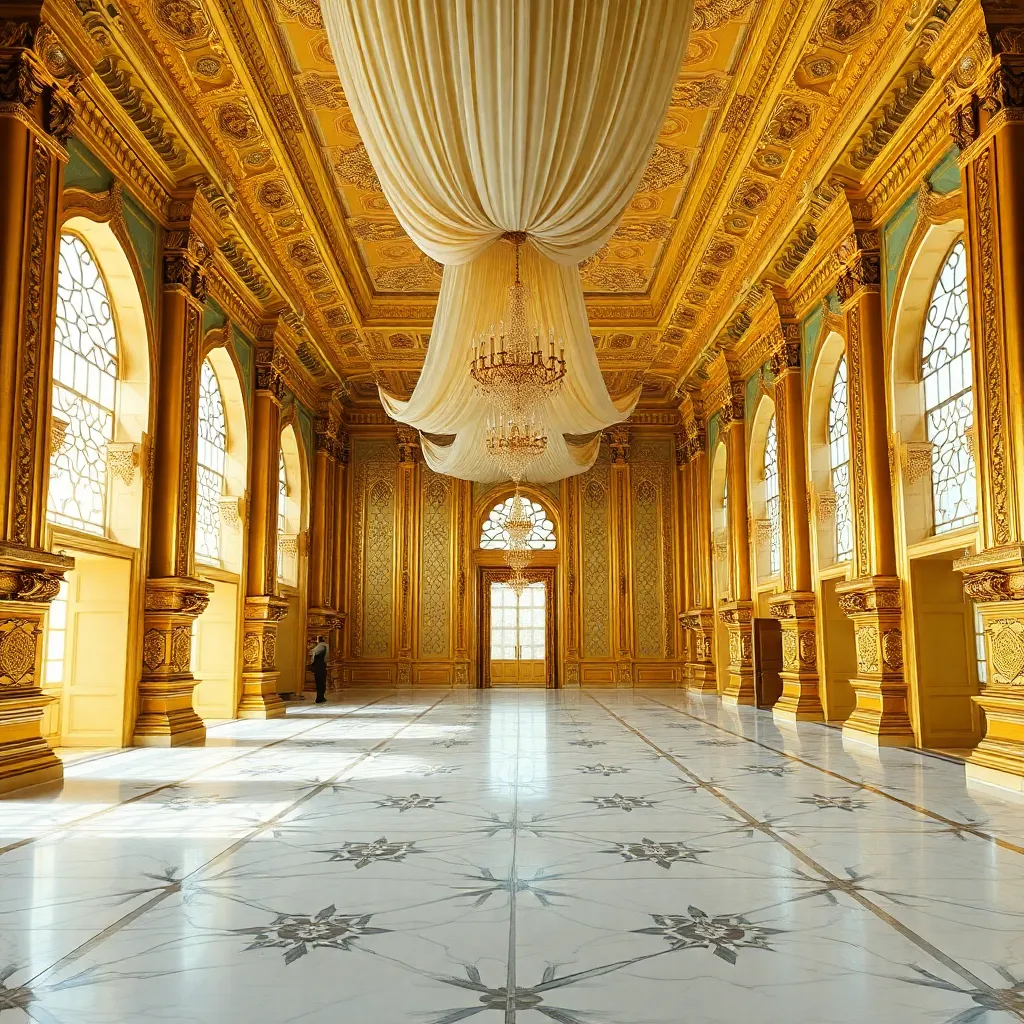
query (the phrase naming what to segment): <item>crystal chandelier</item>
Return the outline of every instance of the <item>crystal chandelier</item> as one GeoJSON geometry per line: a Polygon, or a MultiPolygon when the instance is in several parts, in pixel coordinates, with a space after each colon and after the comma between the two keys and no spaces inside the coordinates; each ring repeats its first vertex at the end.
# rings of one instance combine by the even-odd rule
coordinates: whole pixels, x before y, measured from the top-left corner
{"type": "Polygon", "coordinates": [[[533,527],[533,522],[528,515],[518,488],[513,497],[509,513],[505,519],[503,525],[513,545],[520,545],[524,544],[533,527]]]}
{"type": "Polygon", "coordinates": [[[526,237],[524,232],[510,232],[505,236],[515,244],[515,279],[508,291],[507,319],[500,321],[496,332],[493,325],[474,339],[470,373],[481,393],[508,422],[524,424],[527,414],[539,408],[558,391],[565,376],[564,339],[558,339],[557,350],[554,327],[550,327],[545,335],[536,323],[531,331],[528,320],[529,290],[521,280],[519,250],[526,237]]]}
{"type": "Polygon", "coordinates": [[[530,583],[529,579],[525,575],[522,570],[517,569],[512,571],[507,581],[507,585],[512,589],[515,594],[518,601],[521,597],[523,592],[530,583]]]}
{"type": "Polygon", "coordinates": [[[492,413],[488,427],[485,443],[487,451],[498,463],[504,473],[517,484],[521,481],[528,466],[543,454],[547,446],[547,437],[543,428],[536,420],[531,412],[522,423],[507,419],[501,413],[492,413]]]}

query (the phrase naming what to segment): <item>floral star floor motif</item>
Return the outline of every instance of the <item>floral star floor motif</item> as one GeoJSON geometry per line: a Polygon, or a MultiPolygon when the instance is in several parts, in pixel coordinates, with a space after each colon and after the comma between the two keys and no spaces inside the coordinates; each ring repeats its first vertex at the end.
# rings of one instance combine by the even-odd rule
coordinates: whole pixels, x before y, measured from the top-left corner
{"type": "Polygon", "coordinates": [[[206,747],[130,750],[69,763],[63,793],[12,795],[0,800],[0,1024],[336,1024],[340,1020],[372,1024],[823,1024],[1024,1024],[1024,807],[966,790],[962,765],[899,749],[860,755],[845,750],[840,732],[804,722],[780,731],[770,714],[672,690],[413,690],[346,691],[324,705],[292,705],[283,718],[216,725],[206,747]]]}

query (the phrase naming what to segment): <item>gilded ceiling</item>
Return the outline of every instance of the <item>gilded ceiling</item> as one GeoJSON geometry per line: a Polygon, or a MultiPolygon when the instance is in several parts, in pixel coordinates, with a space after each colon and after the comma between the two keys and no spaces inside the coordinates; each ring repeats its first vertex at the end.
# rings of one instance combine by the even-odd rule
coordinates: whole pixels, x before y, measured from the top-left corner
{"type": "MultiPolygon", "coordinates": [[[[649,401],[673,399],[681,379],[722,335],[757,283],[786,278],[778,257],[807,213],[836,174],[854,187],[865,180],[888,135],[872,131],[871,111],[910,108],[934,80],[917,56],[934,5],[902,0],[696,0],[692,34],[654,154],[615,237],[581,267],[594,338],[609,388],[622,393],[641,379],[649,401]]],[[[425,351],[442,268],[414,247],[388,206],[341,91],[317,0],[162,0],[126,4],[110,29],[110,9],[82,0],[77,4],[105,56],[98,73],[159,160],[168,191],[203,174],[227,227],[219,252],[248,294],[266,309],[289,307],[306,340],[307,368],[324,379],[336,373],[355,398],[374,396],[376,381],[406,394],[413,387],[425,351]]]]}

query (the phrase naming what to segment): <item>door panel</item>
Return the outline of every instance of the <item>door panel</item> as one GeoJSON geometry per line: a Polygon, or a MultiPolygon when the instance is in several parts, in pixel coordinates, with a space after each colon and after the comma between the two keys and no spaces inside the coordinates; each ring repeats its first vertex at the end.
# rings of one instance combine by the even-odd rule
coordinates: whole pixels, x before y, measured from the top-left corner
{"type": "Polygon", "coordinates": [[[547,682],[546,640],[546,588],[544,583],[534,583],[527,587],[518,599],[505,582],[491,581],[489,590],[490,610],[490,681],[492,686],[509,685],[530,685],[545,686],[547,682]]]}
{"type": "Polygon", "coordinates": [[[754,645],[754,669],[755,703],[758,708],[772,708],[781,695],[782,691],[782,683],[780,675],[783,665],[780,622],[773,618],[755,618],[753,635],[754,645]]]}

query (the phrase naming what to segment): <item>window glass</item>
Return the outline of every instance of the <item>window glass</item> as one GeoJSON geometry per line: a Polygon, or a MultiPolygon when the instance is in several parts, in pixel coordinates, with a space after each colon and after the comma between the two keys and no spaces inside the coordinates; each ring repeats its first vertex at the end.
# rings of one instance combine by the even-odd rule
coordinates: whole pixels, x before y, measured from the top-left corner
{"type": "Polygon", "coordinates": [[[225,491],[225,471],[227,438],[224,405],[217,379],[209,360],[204,360],[201,368],[199,394],[199,439],[197,460],[196,555],[198,560],[209,563],[220,563],[220,515],[219,502],[225,491]]]}
{"type": "Polygon", "coordinates": [[[76,235],[63,234],[60,241],[53,374],[52,414],[67,424],[63,446],[51,457],[47,510],[48,521],[98,535],[104,534],[106,519],[106,444],[113,440],[118,359],[115,327],[107,290],[90,249],[76,235]]]}
{"type": "MultiPolygon", "coordinates": [[[[556,546],[554,525],[543,507],[522,494],[521,499],[527,516],[532,520],[533,527],[527,538],[527,547],[536,550],[553,550],[556,546]]],[[[511,511],[513,498],[510,497],[492,509],[483,525],[480,545],[482,549],[503,550],[509,548],[510,538],[504,527],[504,523],[511,511]]]]}
{"type": "Polygon", "coordinates": [[[836,562],[849,561],[853,554],[853,531],[851,509],[850,470],[850,445],[849,430],[847,368],[845,354],[840,360],[834,377],[828,415],[828,422],[831,486],[835,496],[835,518],[834,523],[836,562]]]}

